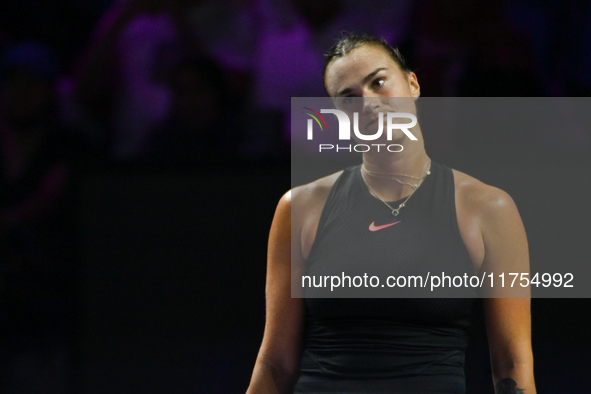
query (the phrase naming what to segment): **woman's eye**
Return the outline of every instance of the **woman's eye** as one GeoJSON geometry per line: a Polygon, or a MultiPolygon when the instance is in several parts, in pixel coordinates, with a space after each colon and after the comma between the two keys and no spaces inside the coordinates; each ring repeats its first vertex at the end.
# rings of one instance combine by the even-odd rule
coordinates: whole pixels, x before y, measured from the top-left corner
{"type": "Polygon", "coordinates": [[[382,86],[385,82],[386,81],[382,78],[379,78],[373,81],[373,86],[378,88],[382,86]]]}

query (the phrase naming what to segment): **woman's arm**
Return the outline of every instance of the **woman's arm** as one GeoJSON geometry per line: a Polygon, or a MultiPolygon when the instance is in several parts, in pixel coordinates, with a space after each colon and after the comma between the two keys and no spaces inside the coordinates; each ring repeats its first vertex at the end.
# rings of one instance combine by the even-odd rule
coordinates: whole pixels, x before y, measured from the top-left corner
{"type": "Polygon", "coordinates": [[[497,298],[484,300],[484,308],[489,345],[493,380],[495,387],[495,394],[536,394],[533,370],[533,357],[531,343],[530,300],[526,298],[497,298]]]}
{"type": "Polygon", "coordinates": [[[295,230],[291,232],[291,191],[280,199],[272,224],[269,238],[267,272],[266,293],[266,321],[263,339],[256,362],[247,394],[291,393],[298,377],[303,335],[304,313],[304,298],[292,298],[291,289],[292,266],[303,267],[303,260],[300,249],[296,247],[292,253],[291,244],[300,245],[300,231],[295,230]]]}
{"type": "MultiPolygon", "coordinates": [[[[523,288],[519,285],[513,288],[515,298],[488,298],[483,302],[487,333],[489,343],[491,363],[495,394],[536,394],[533,370],[533,359],[531,339],[530,287],[523,288]]],[[[498,189],[491,188],[483,201],[481,221],[482,236],[485,252],[482,271],[493,272],[496,279],[501,272],[505,273],[506,280],[511,277],[508,273],[529,273],[529,259],[526,235],[524,227],[514,202],[506,193],[498,189]]],[[[501,286],[498,281],[494,286],[501,286]]]]}

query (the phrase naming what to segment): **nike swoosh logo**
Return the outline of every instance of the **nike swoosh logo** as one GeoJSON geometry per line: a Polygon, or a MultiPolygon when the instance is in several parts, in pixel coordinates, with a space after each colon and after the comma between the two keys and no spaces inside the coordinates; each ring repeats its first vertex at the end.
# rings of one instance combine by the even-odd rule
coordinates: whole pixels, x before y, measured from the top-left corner
{"type": "Polygon", "coordinates": [[[377,226],[376,227],[375,222],[372,222],[369,227],[369,230],[373,232],[381,230],[388,227],[392,226],[401,222],[402,221],[397,221],[397,222],[386,224],[377,226]]]}

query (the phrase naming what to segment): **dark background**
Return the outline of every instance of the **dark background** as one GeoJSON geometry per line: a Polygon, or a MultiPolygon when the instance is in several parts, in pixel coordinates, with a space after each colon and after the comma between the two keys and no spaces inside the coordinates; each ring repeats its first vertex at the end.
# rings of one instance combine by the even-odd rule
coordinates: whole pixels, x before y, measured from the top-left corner
{"type": "MultiPolygon", "coordinates": [[[[83,256],[80,274],[79,383],[90,392],[103,392],[112,386],[128,392],[240,392],[247,386],[264,327],[264,283],[267,235],[276,202],[289,186],[289,163],[242,163],[239,168],[203,169],[195,173],[167,173],[126,169],[93,174],[84,180],[80,225],[83,256]]],[[[549,163],[536,162],[529,167],[468,161],[454,166],[509,192],[516,201],[525,224],[530,246],[532,273],[539,267],[554,267],[557,272],[564,263],[589,261],[590,254],[585,242],[590,212],[584,207],[591,196],[591,189],[582,169],[589,167],[589,160],[562,159],[549,163]],[[549,176],[553,184],[539,191],[535,185],[547,185],[549,176]],[[578,185],[571,193],[564,194],[571,185],[578,185]]],[[[537,384],[539,392],[585,393],[589,388],[586,373],[591,366],[588,328],[591,322],[588,299],[537,299],[532,300],[533,343],[537,384]]],[[[481,313],[477,310],[467,362],[468,393],[492,392],[487,346],[481,313]]],[[[585,278],[575,278],[575,286],[585,286],[585,278]]]]}
{"type": "MultiPolygon", "coordinates": [[[[227,1],[212,19],[218,30],[205,26],[193,41],[187,32],[197,21],[178,22],[180,13],[158,1],[133,1],[121,8],[109,0],[23,1],[0,5],[0,37],[3,98],[0,121],[1,136],[31,124],[8,116],[17,96],[10,96],[7,81],[24,81],[15,70],[56,89],[56,95],[41,114],[39,124],[62,130],[59,140],[37,151],[25,194],[7,173],[13,148],[1,141],[0,225],[0,297],[0,393],[240,393],[246,390],[263,333],[266,242],[276,203],[290,187],[289,131],[284,128],[286,113],[256,97],[275,92],[261,81],[258,67],[219,55],[213,42],[241,24],[227,26],[232,15],[249,15],[257,21],[234,34],[239,43],[250,27],[268,24],[258,1],[227,1]],[[122,155],[115,106],[123,96],[122,109],[132,108],[125,98],[125,62],[141,64],[116,46],[129,20],[144,14],[169,16],[176,21],[184,50],[166,49],[160,60],[170,69],[153,68],[150,81],[165,81],[178,105],[163,122],[146,129],[148,143],[122,155]],[[14,209],[36,193],[55,163],[69,166],[67,185],[48,197],[60,203],[44,205],[34,218],[9,219],[14,209]],[[53,50],[56,62],[41,53],[41,58],[9,57],[14,47],[32,40],[53,50]],[[18,234],[34,235],[15,247],[18,234]],[[59,63],[59,71],[45,72],[59,63]]],[[[590,9],[585,1],[425,1],[388,3],[393,7],[405,5],[406,29],[393,30],[391,42],[399,46],[421,81],[423,96],[588,96],[591,86],[588,76],[590,9]]],[[[512,146],[504,143],[502,132],[477,132],[443,138],[432,128],[424,130],[430,157],[509,192],[519,207],[529,238],[532,268],[589,262],[591,184],[589,180],[591,137],[589,130],[558,130],[551,136],[522,135],[512,146]]],[[[532,299],[532,317],[536,380],[539,393],[589,393],[591,303],[586,299],[532,299]]],[[[343,26],[365,26],[341,2],[335,1],[297,1],[295,9],[285,7],[283,24],[305,25],[319,41],[340,29],[337,18],[344,17],[343,26]]],[[[469,393],[493,392],[482,316],[476,314],[466,368],[469,393]]],[[[273,36],[262,29],[245,41],[256,47],[244,57],[256,57],[273,36]]],[[[291,72],[305,59],[278,54],[270,64],[291,72]]],[[[278,96],[315,95],[318,89],[293,91],[280,86],[278,96]]],[[[575,278],[575,286],[587,286],[586,278],[575,278]]],[[[209,2],[187,2],[182,7],[200,6],[209,2]]],[[[312,48],[319,54],[328,48],[323,44],[312,48]]],[[[226,37],[219,46],[234,48],[226,37]]],[[[137,121],[144,114],[126,115],[137,121]]],[[[381,9],[368,8],[370,16],[381,9]]]]}

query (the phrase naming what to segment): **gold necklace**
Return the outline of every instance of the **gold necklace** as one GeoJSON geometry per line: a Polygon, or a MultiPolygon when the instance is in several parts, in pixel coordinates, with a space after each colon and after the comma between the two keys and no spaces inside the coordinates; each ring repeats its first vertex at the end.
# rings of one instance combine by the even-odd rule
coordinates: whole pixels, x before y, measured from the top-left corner
{"type": "Polygon", "coordinates": [[[366,167],[365,164],[362,164],[362,168],[368,175],[379,178],[396,179],[393,177],[398,176],[400,176],[414,179],[418,180],[421,178],[411,175],[404,174],[398,173],[382,173],[369,171],[366,167]]]}
{"type": "MultiPolygon", "coordinates": [[[[394,176],[400,176],[419,180],[422,178],[416,176],[403,174],[399,173],[391,173],[393,174],[373,172],[368,170],[363,163],[362,170],[368,175],[373,177],[385,179],[389,179],[397,182],[400,184],[409,186],[415,189],[419,187],[419,183],[413,184],[399,180],[394,176]]],[[[429,175],[429,172],[426,174],[429,175]]]]}
{"type": "Polygon", "coordinates": [[[403,202],[399,204],[398,208],[394,208],[381,198],[371,187],[366,180],[365,183],[369,190],[383,203],[390,209],[391,209],[394,216],[398,216],[401,210],[406,204],[410,198],[426,178],[426,176],[430,174],[430,167],[431,161],[429,160],[425,165],[422,173],[418,183],[415,185],[405,183],[413,188],[412,192],[406,198],[403,202]]]}

